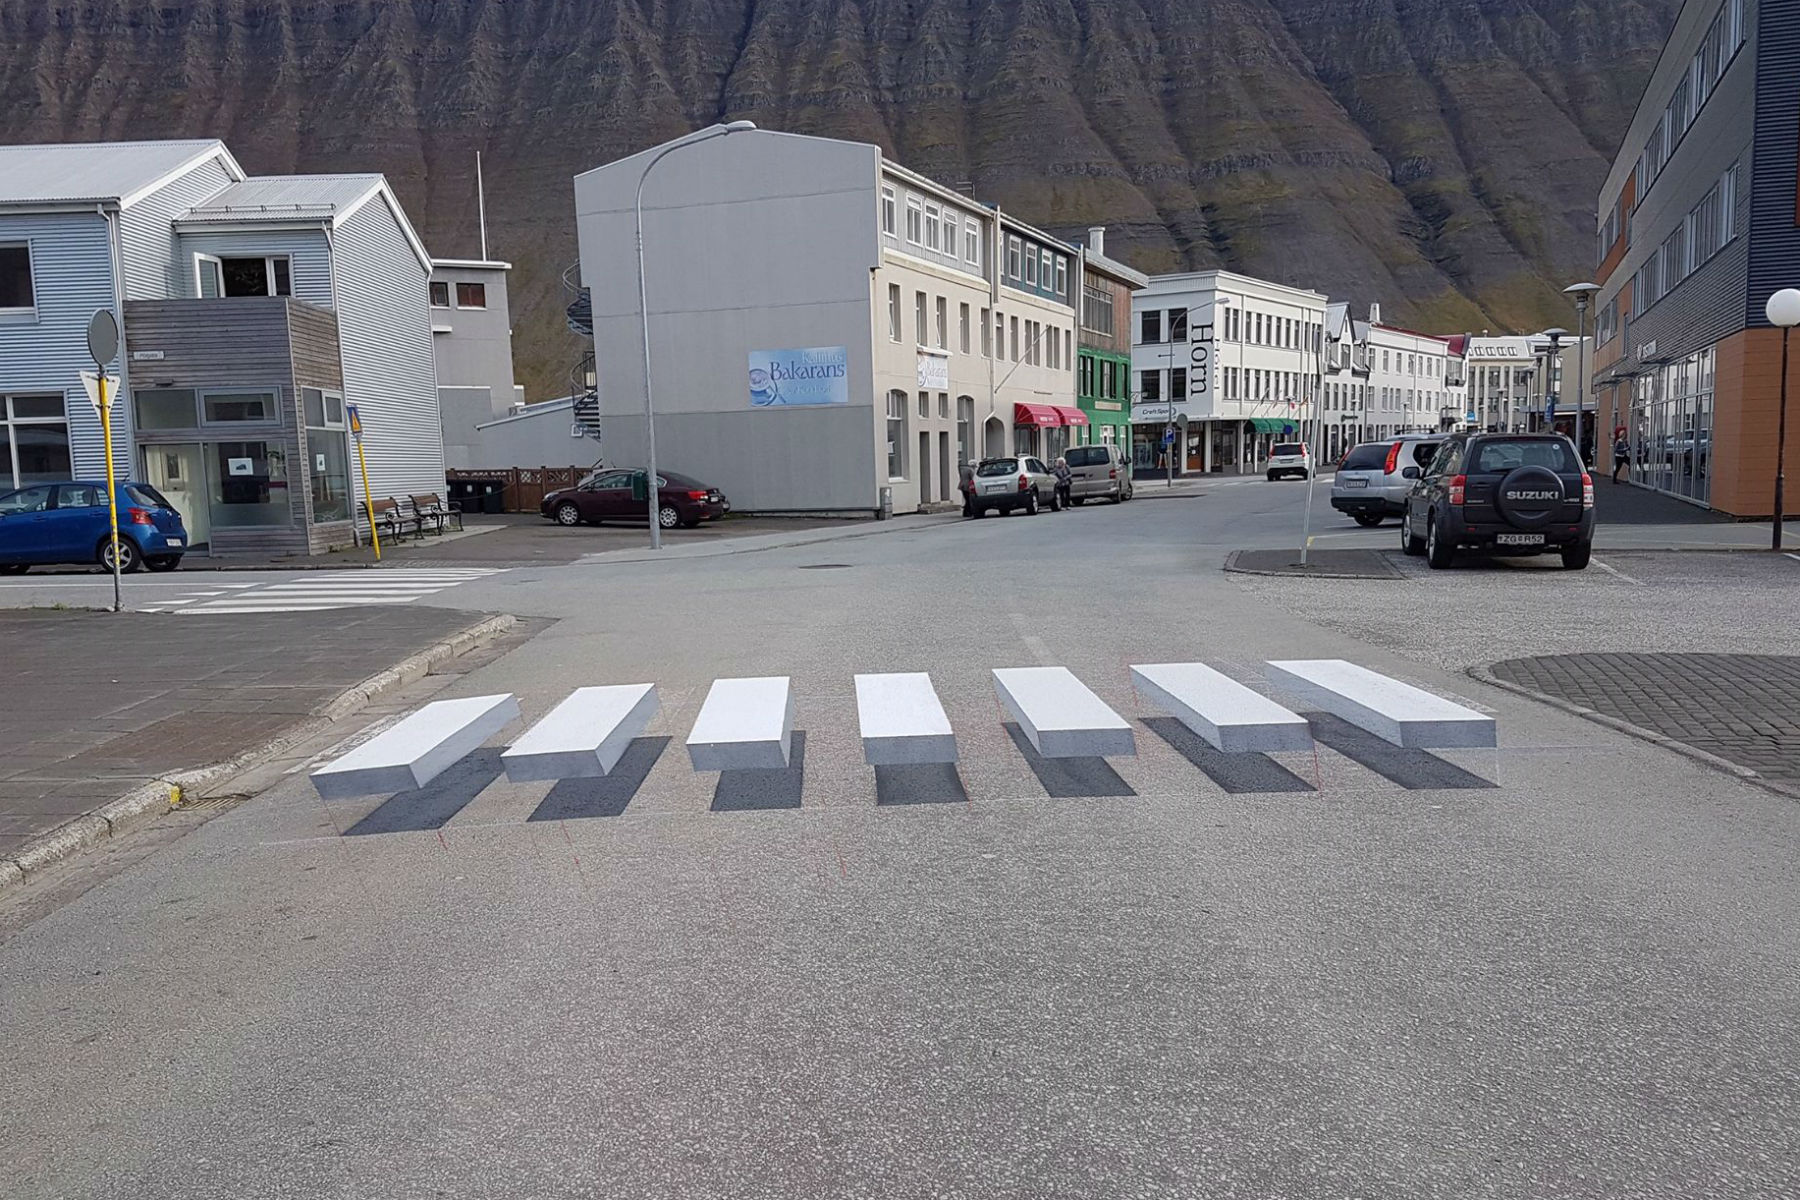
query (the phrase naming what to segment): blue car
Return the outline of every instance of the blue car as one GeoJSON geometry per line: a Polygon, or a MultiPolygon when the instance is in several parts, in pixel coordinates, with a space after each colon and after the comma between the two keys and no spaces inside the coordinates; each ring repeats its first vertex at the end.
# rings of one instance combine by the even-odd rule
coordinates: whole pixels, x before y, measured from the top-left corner
{"type": "MultiPolygon", "coordinates": [[[[96,563],[111,570],[110,514],[104,482],[68,481],[35,484],[0,495],[0,574],[20,574],[33,565],[96,563]]],[[[175,570],[189,542],[179,512],[151,485],[127,480],[116,484],[119,528],[120,570],[130,572],[145,567],[153,571],[175,570]]]]}

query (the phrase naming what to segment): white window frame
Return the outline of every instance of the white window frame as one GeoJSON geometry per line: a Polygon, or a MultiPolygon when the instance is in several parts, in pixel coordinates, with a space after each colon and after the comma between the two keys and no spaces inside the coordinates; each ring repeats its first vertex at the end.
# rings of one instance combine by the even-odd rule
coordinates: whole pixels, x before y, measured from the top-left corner
{"type": "Polygon", "coordinates": [[[221,388],[198,390],[198,417],[201,428],[222,429],[236,429],[241,427],[274,426],[282,423],[281,396],[277,390],[251,387],[237,388],[221,388]],[[208,412],[208,399],[223,397],[252,397],[266,397],[265,416],[259,420],[213,420],[208,412]]]}
{"type": "Polygon", "coordinates": [[[1056,280],[1055,289],[1056,295],[1060,298],[1066,298],[1068,294],[1068,259],[1058,254],[1055,259],[1055,274],[1056,280]]]}
{"type": "Polygon", "coordinates": [[[1054,278],[1054,263],[1055,255],[1048,248],[1040,248],[1039,254],[1040,262],[1040,269],[1039,273],[1040,287],[1046,291],[1053,290],[1054,278]]]}
{"type": "Polygon", "coordinates": [[[940,349],[948,349],[948,302],[945,296],[939,295],[934,298],[934,307],[936,346],[940,349]]]}
{"type": "Polygon", "coordinates": [[[193,256],[193,268],[196,298],[224,298],[224,287],[222,271],[222,262],[219,256],[197,252],[193,256]],[[213,297],[207,297],[203,282],[202,268],[206,265],[210,265],[215,285],[213,297]]]}
{"type": "Polygon", "coordinates": [[[905,239],[909,245],[922,245],[923,233],[923,211],[922,202],[916,197],[909,195],[906,202],[906,222],[905,239]]]}
{"type": "Polygon", "coordinates": [[[1008,235],[1007,242],[1006,276],[1014,280],[1023,280],[1021,257],[1023,252],[1023,244],[1021,239],[1015,235],[1008,235]]]}
{"type": "Polygon", "coordinates": [[[903,340],[903,323],[902,292],[899,284],[891,282],[888,286],[889,327],[889,337],[892,342],[900,344],[903,340]]]}
{"type": "Polygon", "coordinates": [[[979,268],[980,262],[980,247],[979,226],[974,220],[967,220],[964,225],[964,257],[966,262],[979,268]]]}
{"type": "Polygon", "coordinates": [[[452,297],[453,302],[458,310],[479,311],[486,311],[488,307],[485,284],[479,281],[456,281],[453,286],[452,297]],[[464,305],[456,291],[463,286],[472,286],[482,288],[483,302],[479,305],[464,305]]]}
{"type": "Polygon", "coordinates": [[[971,306],[965,302],[959,305],[959,340],[960,352],[965,355],[969,354],[971,349],[971,306]]]}
{"type": "Polygon", "coordinates": [[[1038,283],[1038,255],[1032,247],[1024,247],[1023,265],[1025,273],[1022,281],[1028,286],[1035,288],[1038,283]]]}
{"type": "Polygon", "coordinates": [[[891,186],[885,185],[881,188],[881,221],[884,234],[894,237],[897,233],[897,197],[895,189],[891,186]]]}
{"type": "Polygon", "coordinates": [[[925,241],[926,248],[935,252],[941,250],[942,211],[937,204],[925,204],[924,209],[925,241]]]}
{"type": "MultiPolygon", "coordinates": [[[[31,292],[32,303],[28,306],[9,306],[0,308],[0,318],[20,318],[35,319],[38,311],[37,305],[38,287],[35,275],[35,256],[31,240],[21,239],[0,239],[0,249],[24,249],[27,261],[27,275],[31,292]]],[[[0,406],[5,402],[0,397],[0,406]]]]}

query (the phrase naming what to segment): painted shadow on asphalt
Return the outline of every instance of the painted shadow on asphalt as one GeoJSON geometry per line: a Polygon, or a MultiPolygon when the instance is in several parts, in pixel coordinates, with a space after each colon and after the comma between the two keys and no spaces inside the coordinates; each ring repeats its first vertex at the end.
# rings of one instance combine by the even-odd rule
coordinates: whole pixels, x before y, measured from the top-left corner
{"type": "Polygon", "coordinates": [[[710,809],[716,812],[781,810],[800,808],[803,786],[806,733],[795,729],[790,738],[789,766],[784,768],[721,771],[710,809]]]}
{"type": "Polygon", "coordinates": [[[622,815],[671,741],[667,736],[634,738],[608,776],[564,779],[553,786],[527,820],[533,822],[539,821],[617,817],[622,815]]]}
{"type": "Polygon", "coordinates": [[[1103,757],[1046,758],[1039,753],[1016,722],[1004,722],[1003,726],[1048,795],[1054,798],[1107,798],[1136,796],[1135,792],[1103,757]]]}
{"type": "Polygon", "coordinates": [[[970,800],[955,763],[910,764],[880,765],[874,767],[877,807],[929,804],[966,803],[970,800]]]}
{"type": "Polygon", "coordinates": [[[1301,713],[1308,720],[1315,740],[1406,789],[1415,790],[1495,789],[1500,786],[1424,750],[1398,747],[1333,715],[1319,712],[1301,713]]]}
{"type": "Polygon", "coordinates": [[[500,776],[502,747],[485,747],[474,751],[444,771],[424,787],[395,794],[346,831],[344,837],[439,829],[500,776]]]}
{"type": "Polygon", "coordinates": [[[1167,717],[1146,717],[1141,721],[1228,794],[1315,792],[1317,788],[1265,754],[1258,752],[1224,752],[1216,749],[1178,720],[1167,717]]]}

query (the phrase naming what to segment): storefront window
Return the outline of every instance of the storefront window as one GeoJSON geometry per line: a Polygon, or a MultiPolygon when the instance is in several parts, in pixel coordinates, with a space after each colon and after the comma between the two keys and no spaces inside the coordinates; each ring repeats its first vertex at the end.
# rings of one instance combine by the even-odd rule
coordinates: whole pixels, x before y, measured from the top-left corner
{"type": "Polygon", "coordinates": [[[1713,430],[1715,350],[1710,348],[1683,359],[1656,367],[1635,379],[1628,437],[1631,448],[1631,478],[1644,487],[1703,502],[1710,501],[1711,451],[1713,430]]]}
{"type": "Polygon", "coordinates": [[[288,463],[279,445],[263,441],[212,442],[211,525],[216,528],[287,525],[291,523],[288,463]]]}
{"type": "Polygon", "coordinates": [[[0,490],[20,487],[39,482],[67,479],[72,472],[68,430],[62,396],[0,396],[0,490]]]}

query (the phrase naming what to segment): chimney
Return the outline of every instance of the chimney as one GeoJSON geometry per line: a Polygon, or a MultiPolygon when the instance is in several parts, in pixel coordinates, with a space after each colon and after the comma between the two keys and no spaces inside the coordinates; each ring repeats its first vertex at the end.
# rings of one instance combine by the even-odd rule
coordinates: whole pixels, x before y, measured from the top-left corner
{"type": "Polygon", "coordinates": [[[1104,256],[1105,252],[1105,226],[1095,226],[1088,229],[1088,249],[1094,254],[1104,256]]]}
{"type": "Polygon", "coordinates": [[[1369,324],[1374,325],[1379,324],[1381,319],[1379,303],[1371,303],[1369,313],[1369,324]]]}

